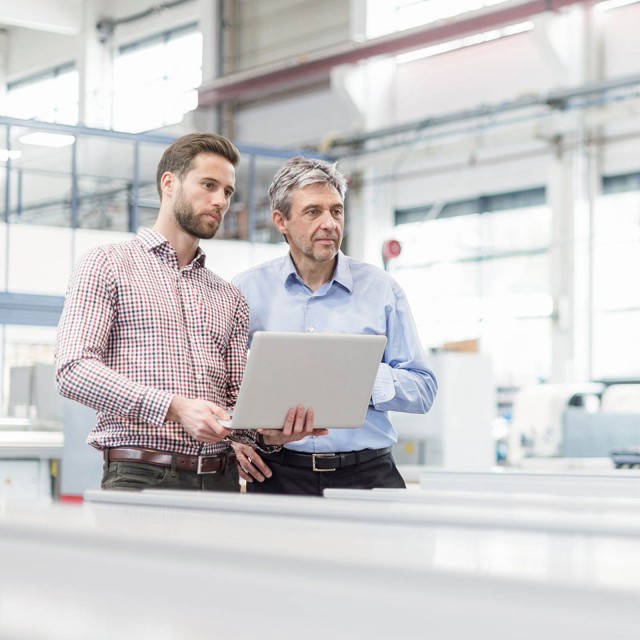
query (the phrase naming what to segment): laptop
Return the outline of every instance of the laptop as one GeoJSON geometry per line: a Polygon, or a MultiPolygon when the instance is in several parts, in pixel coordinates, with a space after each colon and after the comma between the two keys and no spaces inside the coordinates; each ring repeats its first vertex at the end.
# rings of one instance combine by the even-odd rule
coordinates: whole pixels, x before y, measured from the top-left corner
{"type": "Polygon", "coordinates": [[[233,429],[282,429],[288,410],[299,405],[314,409],[316,428],[359,428],[364,424],[378,367],[381,362],[387,339],[381,335],[284,332],[259,332],[254,334],[243,379],[231,421],[221,423],[233,429]]]}

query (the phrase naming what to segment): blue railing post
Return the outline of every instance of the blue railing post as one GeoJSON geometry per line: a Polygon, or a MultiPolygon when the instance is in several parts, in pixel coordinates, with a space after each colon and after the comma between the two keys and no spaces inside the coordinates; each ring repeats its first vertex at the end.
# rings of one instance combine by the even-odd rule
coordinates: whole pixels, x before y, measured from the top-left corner
{"type": "Polygon", "coordinates": [[[256,207],[256,155],[252,154],[250,157],[248,180],[248,240],[253,243],[256,239],[257,214],[256,207]]]}

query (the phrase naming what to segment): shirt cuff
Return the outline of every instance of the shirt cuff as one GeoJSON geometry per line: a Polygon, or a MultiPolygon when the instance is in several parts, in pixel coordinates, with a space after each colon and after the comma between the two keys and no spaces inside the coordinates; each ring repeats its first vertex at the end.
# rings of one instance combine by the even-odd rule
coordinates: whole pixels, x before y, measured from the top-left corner
{"type": "Polygon", "coordinates": [[[374,407],[378,405],[392,400],[395,396],[395,386],[393,377],[392,368],[387,363],[381,363],[379,366],[372,392],[371,400],[374,407]]]}
{"type": "Polygon", "coordinates": [[[274,453],[278,451],[282,448],[282,445],[269,445],[265,443],[262,435],[256,430],[236,430],[229,438],[229,440],[243,444],[246,444],[255,448],[265,453],[274,453]]]}
{"type": "Polygon", "coordinates": [[[170,406],[173,394],[167,392],[154,389],[147,389],[144,394],[140,410],[140,418],[146,423],[153,425],[160,426],[164,425],[166,420],[166,416],[170,406]]]}
{"type": "Polygon", "coordinates": [[[279,451],[282,449],[282,445],[269,445],[265,443],[263,435],[259,433],[257,433],[255,442],[256,448],[265,453],[274,453],[279,451]]]}

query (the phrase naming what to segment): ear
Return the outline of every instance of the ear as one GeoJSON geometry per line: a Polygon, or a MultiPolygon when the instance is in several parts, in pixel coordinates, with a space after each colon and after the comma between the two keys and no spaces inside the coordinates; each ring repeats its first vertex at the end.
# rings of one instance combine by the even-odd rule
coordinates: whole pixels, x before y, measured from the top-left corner
{"type": "Polygon", "coordinates": [[[286,235],[287,226],[286,225],[286,219],[283,213],[278,210],[274,210],[272,214],[272,220],[274,225],[280,234],[286,235]]]}
{"type": "Polygon", "coordinates": [[[176,179],[173,173],[167,170],[161,177],[160,181],[161,189],[164,194],[171,195],[173,191],[176,181],[176,179]]]}

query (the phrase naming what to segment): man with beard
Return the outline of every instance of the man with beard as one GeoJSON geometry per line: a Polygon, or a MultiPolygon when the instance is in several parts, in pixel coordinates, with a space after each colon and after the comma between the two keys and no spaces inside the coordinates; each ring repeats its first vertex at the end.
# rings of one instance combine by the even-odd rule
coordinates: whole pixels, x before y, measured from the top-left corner
{"type": "Polygon", "coordinates": [[[295,156],[285,162],[274,178],[269,190],[273,224],[289,244],[289,254],[244,272],[233,280],[245,297],[250,307],[250,336],[256,331],[276,331],[379,334],[387,336],[387,345],[377,375],[364,425],[358,429],[331,429],[328,437],[316,438],[313,434],[278,451],[258,454],[245,444],[234,444],[240,464],[240,474],[248,483],[247,487],[250,492],[322,495],[324,488],[396,488],[406,486],[391,456],[391,447],[397,440],[395,431],[387,415],[388,411],[423,413],[430,409],[437,390],[435,377],[429,368],[404,292],[388,274],[374,266],[350,258],[340,251],[344,230],[346,179],[332,163],[295,156]]]}
{"type": "Polygon", "coordinates": [[[160,209],[153,229],[141,229],[133,240],[97,248],[81,259],[72,276],[56,338],[56,373],[59,393],[97,410],[98,420],[87,442],[104,453],[103,489],[165,488],[239,491],[237,463],[230,438],[268,451],[311,434],[326,435],[326,430],[315,430],[303,407],[291,409],[281,432],[230,431],[218,421],[229,419],[228,411],[234,407],[245,365],[248,333],[248,307],[237,289],[206,268],[199,240],[213,238],[228,209],[235,185],[235,168],[240,160],[237,148],[224,137],[213,134],[189,134],[178,139],[164,152],[157,169],[157,186],[160,197],[160,209]]]}

